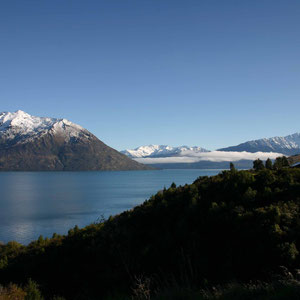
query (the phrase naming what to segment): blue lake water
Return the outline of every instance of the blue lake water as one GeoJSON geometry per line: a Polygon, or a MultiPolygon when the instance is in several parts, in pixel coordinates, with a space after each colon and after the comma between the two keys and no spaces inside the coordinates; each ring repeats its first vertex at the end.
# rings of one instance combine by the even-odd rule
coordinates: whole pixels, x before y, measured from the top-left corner
{"type": "Polygon", "coordinates": [[[178,185],[182,185],[186,183],[192,183],[197,177],[207,175],[215,175],[221,170],[159,170],[153,171],[91,172],[0,172],[0,241],[5,242],[13,240],[26,244],[42,235],[46,237],[51,237],[53,233],[66,234],[68,230],[76,225],[82,227],[98,220],[103,216],[106,218],[138,205],[164,187],[169,187],[173,181],[178,185]]]}

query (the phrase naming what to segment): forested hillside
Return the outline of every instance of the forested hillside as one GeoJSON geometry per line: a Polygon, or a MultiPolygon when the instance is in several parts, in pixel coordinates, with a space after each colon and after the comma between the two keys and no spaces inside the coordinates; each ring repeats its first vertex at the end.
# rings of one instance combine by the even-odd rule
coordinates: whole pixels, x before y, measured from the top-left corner
{"type": "Polygon", "coordinates": [[[296,276],[300,265],[300,169],[281,167],[274,170],[270,165],[268,170],[261,166],[255,171],[238,171],[231,165],[231,170],[212,177],[200,177],[193,184],[176,187],[174,183],[167,189],[162,190],[138,207],[119,215],[81,229],[76,227],[70,230],[67,236],[54,235],[51,239],[40,238],[27,246],[12,242],[0,246],[0,284],[5,285],[11,282],[23,287],[30,278],[38,284],[43,295],[50,299],[56,295],[62,296],[66,299],[104,299],[110,295],[131,295],[137,292],[134,287],[141,282],[147,287],[146,298],[135,299],[150,299],[150,293],[153,297],[165,287],[203,288],[233,282],[247,282],[255,280],[269,281],[280,276],[296,276]]]}

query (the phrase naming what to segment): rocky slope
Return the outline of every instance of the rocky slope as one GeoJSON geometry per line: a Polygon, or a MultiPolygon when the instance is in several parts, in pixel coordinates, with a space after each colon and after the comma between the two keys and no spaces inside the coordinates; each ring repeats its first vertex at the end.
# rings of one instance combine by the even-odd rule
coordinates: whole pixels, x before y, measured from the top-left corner
{"type": "Polygon", "coordinates": [[[46,118],[34,117],[20,110],[13,113],[7,112],[0,113],[0,170],[5,171],[61,171],[104,170],[141,170],[149,168],[111,148],[102,142],[95,136],[84,128],[65,119],[46,118]]]}

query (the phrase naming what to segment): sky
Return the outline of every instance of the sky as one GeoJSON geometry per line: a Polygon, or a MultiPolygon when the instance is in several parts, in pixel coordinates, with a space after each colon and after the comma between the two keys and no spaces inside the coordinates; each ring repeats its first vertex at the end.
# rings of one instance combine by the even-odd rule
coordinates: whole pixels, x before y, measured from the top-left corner
{"type": "Polygon", "coordinates": [[[48,1],[11,0],[0,2],[0,111],[15,111],[21,109],[33,115],[66,118],[86,128],[107,144],[119,150],[151,144],[156,144],[200,146],[212,150],[259,138],[288,135],[299,131],[300,89],[300,1],[296,0],[235,0],[112,0],[82,1],[54,0],[48,1]]]}

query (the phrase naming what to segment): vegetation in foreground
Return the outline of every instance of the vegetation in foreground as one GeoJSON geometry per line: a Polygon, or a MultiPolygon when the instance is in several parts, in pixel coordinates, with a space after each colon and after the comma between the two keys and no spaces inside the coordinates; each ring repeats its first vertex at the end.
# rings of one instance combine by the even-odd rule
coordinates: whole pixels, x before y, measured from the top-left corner
{"type": "MultiPolygon", "coordinates": [[[[162,190],[138,207],[99,223],[80,229],[76,227],[70,230],[67,236],[54,235],[51,239],[40,238],[26,246],[13,242],[0,246],[0,282],[4,287],[1,292],[12,286],[26,293],[26,285],[29,279],[46,299],[54,299],[56,294],[68,299],[286,299],[300,299],[298,276],[300,265],[300,169],[291,169],[284,166],[286,162],[282,159],[266,167],[256,160],[255,170],[245,171],[237,171],[232,164],[230,171],[224,171],[215,177],[200,177],[193,184],[177,187],[173,183],[170,188],[162,190]],[[265,284],[257,282],[270,282],[265,284]]],[[[24,294],[25,299],[42,299],[30,297],[24,294]]]]}
{"type": "MultiPolygon", "coordinates": [[[[234,283],[221,286],[216,286],[211,288],[193,289],[187,287],[173,286],[167,286],[160,290],[152,291],[146,280],[142,282],[138,280],[132,290],[132,295],[113,295],[105,297],[105,300],[243,300],[247,299],[264,300],[298,300],[300,297],[300,282],[296,280],[288,280],[281,280],[271,283],[265,283],[259,282],[247,284],[240,284],[234,283]]],[[[11,283],[6,287],[0,287],[0,300],[44,300],[36,284],[32,281],[23,288],[11,283]]],[[[51,300],[65,300],[65,298],[57,296],[53,296],[51,300]]],[[[93,299],[100,299],[103,297],[96,297],[93,299]]]]}

